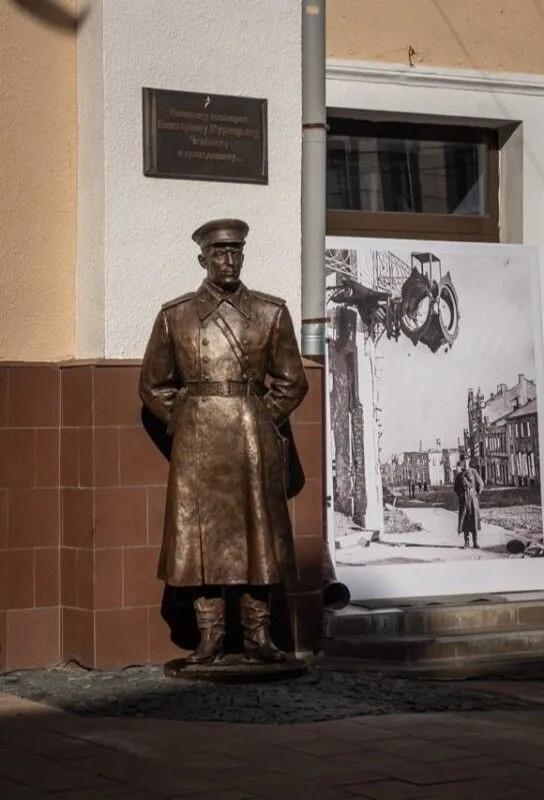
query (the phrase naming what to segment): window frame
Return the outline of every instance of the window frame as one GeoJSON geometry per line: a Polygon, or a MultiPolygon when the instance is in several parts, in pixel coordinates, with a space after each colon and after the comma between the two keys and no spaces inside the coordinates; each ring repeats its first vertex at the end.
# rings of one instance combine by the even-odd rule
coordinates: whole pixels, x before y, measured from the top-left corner
{"type": "Polygon", "coordinates": [[[329,135],[386,138],[406,138],[424,141],[436,141],[487,144],[488,198],[488,214],[484,216],[421,213],[417,212],[379,212],[337,209],[327,209],[326,225],[328,236],[343,236],[491,242],[500,242],[499,217],[499,170],[500,138],[498,130],[472,126],[399,122],[378,122],[332,115],[328,119],[329,135]]]}

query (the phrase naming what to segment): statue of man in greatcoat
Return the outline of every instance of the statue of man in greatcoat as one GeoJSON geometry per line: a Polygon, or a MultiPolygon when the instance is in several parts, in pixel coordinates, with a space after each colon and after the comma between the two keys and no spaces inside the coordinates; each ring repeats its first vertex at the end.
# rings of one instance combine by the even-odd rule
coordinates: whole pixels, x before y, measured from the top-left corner
{"type": "Polygon", "coordinates": [[[287,507],[284,440],[278,430],[304,398],[308,387],[292,322],[284,300],[247,288],[240,280],[248,225],[240,220],[224,219],[205,223],[192,236],[201,249],[199,261],[207,274],[199,288],[164,305],[155,322],[141,368],[140,395],[147,408],[165,423],[173,437],[165,515],[164,534],[157,577],[173,587],[193,587],[200,643],[187,663],[209,664],[222,655],[225,631],[224,588],[237,588],[244,639],[244,652],[249,658],[267,662],[283,661],[285,656],[271,641],[269,630],[269,589],[296,572],[291,525],[287,507]]]}

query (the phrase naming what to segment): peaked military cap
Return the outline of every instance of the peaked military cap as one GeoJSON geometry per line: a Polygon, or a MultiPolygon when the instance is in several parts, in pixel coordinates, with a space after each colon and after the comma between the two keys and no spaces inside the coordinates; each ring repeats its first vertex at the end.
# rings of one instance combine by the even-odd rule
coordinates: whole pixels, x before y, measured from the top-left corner
{"type": "Polygon", "coordinates": [[[220,219],[208,222],[201,226],[193,233],[192,238],[202,249],[214,244],[222,244],[235,243],[244,244],[250,227],[245,222],[235,219],[220,219]]]}

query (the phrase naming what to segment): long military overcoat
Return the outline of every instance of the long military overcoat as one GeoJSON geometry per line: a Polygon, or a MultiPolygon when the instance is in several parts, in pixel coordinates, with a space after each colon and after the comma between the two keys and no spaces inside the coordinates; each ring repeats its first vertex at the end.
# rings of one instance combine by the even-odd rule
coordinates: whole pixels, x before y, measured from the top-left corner
{"type": "Polygon", "coordinates": [[[484,483],[478,472],[473,467],[468,467],[457,474],[454,484],[454,490],[459,499],[458,528],[458,533],[477,533],[481,528],[481,524],[479,495],[484,487],[484,483]]]}
{"type": "Polygon", "coordinates": [[[284,483],[283,456],[277,427],[302,402],[308,387],[290,315],[284,301],[246,288],[242,283],[234,294],[221,292],[205,280],[196,293],[189,293],[165,305],[157,316],[143,361],[140,379],[140,396],[147,407],[168,426],[173,435],[162,547],[157,576],[171,586],[226,585],[240,584],[269,585],[283,581],[295,571],[293,542],[284,483]],[[225,334],[217,314],[227,323],[239,351],[225,334]],[[268,390],[244,392],[243,385],[252,377],[252,388],[268,386],[268,390]],[[224,387],[233,381],[237,394],[224,396],[224,387]],[[223,394],[213,394],[217,383],[223,394]],[[209,384],[210,394],[201,393],[209,384]]]}

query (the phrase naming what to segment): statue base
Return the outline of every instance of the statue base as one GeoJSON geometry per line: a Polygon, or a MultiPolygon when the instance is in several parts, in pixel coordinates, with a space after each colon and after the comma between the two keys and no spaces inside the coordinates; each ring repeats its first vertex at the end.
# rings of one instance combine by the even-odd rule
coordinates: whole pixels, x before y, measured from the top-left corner
{"type": "Polygon", "coordinates": [[[186,659],[175,659],[166,663],[164,669],[164,676],[175,679],[207,681],[217,683],[252,683],[294,679],[302,676],[309,669],[307,660],[289,657],[285,662],[275,663],[253,662],[247,659],[241,654],[228,654],[211,664],[188,664],[186,659]]]}

